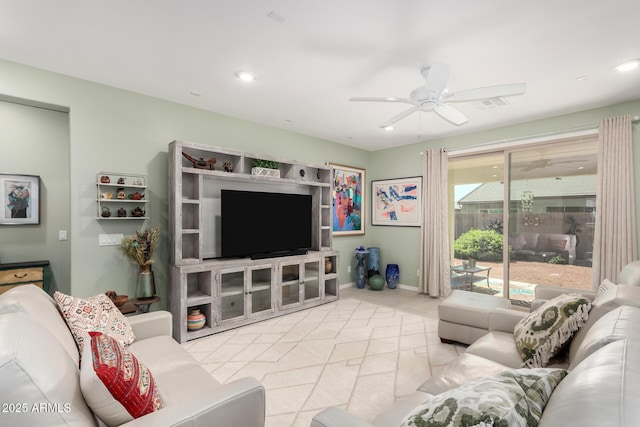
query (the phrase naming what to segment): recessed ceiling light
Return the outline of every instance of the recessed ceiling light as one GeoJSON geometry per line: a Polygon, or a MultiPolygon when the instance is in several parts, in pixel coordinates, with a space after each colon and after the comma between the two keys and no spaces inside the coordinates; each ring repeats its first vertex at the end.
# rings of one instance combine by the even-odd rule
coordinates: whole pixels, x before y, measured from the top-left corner
{"type": "Polygon", "coordinates": [[[253,81],[255,78],[255,76],[251,73],[244,71],[239,71],[234,74],[240,79],[240,80],[248,82],[253,81]]]}
{"type": "Polygon", "coordinates": [[[393,131],[394,129],[394,127],[392,126],[385,126],[383,129],[386,131],[393,131]]]}
{"type": "Polygon", "coordinates": [[[616,71],[621,72],[626,72],[634,69],[640,66],[640,59],[634,59],[636,60],[631,60],[620,64],[615,67],[616,71]]]}
{"type": "Polygon", "coordinates": [[[584,168],[584,166],[580,166],[579,165],[578,170],[583,170],[584,168]]]}
{"type": "Polygon", "coordinates": [[[576,81],[579,83],[581,83],[587,80],[587,77],[585,75],[581,75],[581,76],[576,77],[576,81]]]}

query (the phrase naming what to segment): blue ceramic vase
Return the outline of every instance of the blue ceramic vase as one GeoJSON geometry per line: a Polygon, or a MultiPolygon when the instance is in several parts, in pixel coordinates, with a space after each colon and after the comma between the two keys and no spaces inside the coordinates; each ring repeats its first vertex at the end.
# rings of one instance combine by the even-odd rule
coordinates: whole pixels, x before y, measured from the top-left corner
{"type": "Polygon", "coordinates": [[[366,270],[364,264],[365,258],[369,252],[362,246],[354,251],[355,257],[357,261],[357,265],[355,269],[355,280],[357,288],[361,289],[365,287],[368,282],[368,278],[366,270]]]}
{"type": "Polygon", "coordinates": [[[395,289],[397,286],[399,278],[399,268],[398,264],[388,264],[386,268],[386,275],[387,287],[390,289],[395,289]]]}

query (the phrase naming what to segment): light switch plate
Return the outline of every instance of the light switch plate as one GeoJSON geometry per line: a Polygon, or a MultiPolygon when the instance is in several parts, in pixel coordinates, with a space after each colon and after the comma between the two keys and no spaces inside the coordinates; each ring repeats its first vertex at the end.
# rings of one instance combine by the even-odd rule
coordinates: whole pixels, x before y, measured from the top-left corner
{"type": "Polygon", "coordinates": [[[124,236],[121,232],[117,234],[99,234],[99,246],[116,246],[120,245],[122,240],[124,236]]]}

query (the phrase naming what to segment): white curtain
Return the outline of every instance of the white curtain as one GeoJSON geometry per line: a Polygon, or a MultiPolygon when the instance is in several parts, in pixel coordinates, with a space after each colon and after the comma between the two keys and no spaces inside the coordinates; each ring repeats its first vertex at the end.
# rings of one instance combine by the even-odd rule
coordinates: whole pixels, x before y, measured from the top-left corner
{"type": "Polygon", "coordinates": [[[448,223],[448,188],[447,184],[448,168],[448,158],[444,149],[436,149],[425,152],[423,160],[423,189],[422,200],[423,218],[420,249],[420,263],[419,291],[434,297],[446,297],[451,293],[450,272],[450,257],[448,223]]]}
{"type": "Polygon", "coordinates": [[[598,171],[598,182],[596,208],[596,219],[593,258],[593,287],[595,290],[604,278],[615,282],[621,269],[629,262],[637,259],[637,240],[632,137],[631,115],[625,116],[605,119],[601,122],[599,132],[598,171]]]}

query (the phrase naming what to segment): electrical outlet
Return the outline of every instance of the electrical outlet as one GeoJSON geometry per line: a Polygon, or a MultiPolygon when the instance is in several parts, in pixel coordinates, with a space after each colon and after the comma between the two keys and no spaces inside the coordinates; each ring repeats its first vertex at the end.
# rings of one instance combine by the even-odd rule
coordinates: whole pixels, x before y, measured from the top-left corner
{"type": "Polygon", "coordinates": [[[420,277],[420,271],[418,268],[417,273],[417,277],[420,277]]]}
{"type": "Polygon", "coordinates": [[[59,240],[62,241],[66,241],[67,239],[67,230],[59,230],[59,240]]]}
{"type": "Polygon", "coordinates": [[[122,240],[124,236],[121,232],[117,234],[99,234],[99,246],[116,246],[120,245],[122,240]]]}
{"type": "Polygon", "coordinates": [[[351,267],[349,264],[347,267],[347,272],[350,273],[351,273],[351,267]]]}

